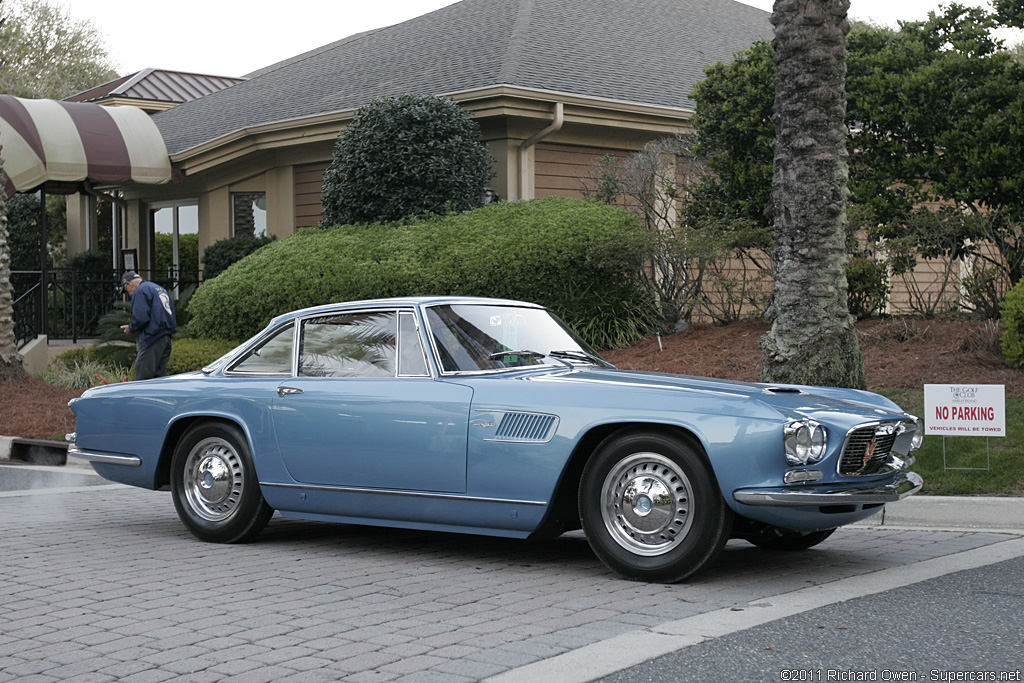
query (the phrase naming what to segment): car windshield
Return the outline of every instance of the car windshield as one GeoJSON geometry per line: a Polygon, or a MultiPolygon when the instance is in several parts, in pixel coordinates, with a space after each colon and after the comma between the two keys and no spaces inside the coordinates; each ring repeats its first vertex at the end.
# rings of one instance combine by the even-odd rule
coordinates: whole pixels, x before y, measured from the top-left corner
{"type": "Polygon", "coordinates": [[[433,343],[444,372],[481,372],[528,366],[584,363],[598,365],[606,365],[589,346],[570,331],[548,310],[526,307],[473,304],[457,304],[429,307],[426,312],[433,343]]]}

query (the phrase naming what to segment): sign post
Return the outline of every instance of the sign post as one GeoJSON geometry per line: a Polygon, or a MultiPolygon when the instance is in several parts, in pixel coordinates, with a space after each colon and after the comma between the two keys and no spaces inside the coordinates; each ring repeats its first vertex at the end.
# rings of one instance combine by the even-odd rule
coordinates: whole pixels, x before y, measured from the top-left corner
{"type": "MultiPolygon", "coordinates": [[[[1006,437],[1005,389],[1004,385],[924,385],[925,423],[925,435],[935,434],[943,436],[1006,437]]],[[[953,468],[946,466],[945,437],[943,443],[943,453],[944,469],[981,470],[990,470],[990,454],[986,440],[986,468],[953,468]]]]}

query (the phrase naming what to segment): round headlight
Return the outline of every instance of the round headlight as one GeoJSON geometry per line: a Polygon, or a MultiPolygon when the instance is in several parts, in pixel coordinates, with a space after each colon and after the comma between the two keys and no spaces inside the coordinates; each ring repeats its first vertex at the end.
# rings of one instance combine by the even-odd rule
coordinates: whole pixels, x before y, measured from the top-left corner
{"type": "Polygon", "coordinates": [[[785,454],[788,464],[798,466],[816,463],[824,457],[827,441],[826,433],[824,427],[815,421],[807,419],[789,421],[785,426],[784,431],[785,454]]]}
{"type": "Polygon", "coordinates": [[[923,444],[924,434],[920,431],[916,431],[912,439],[911,446],[911,450],[916,450],[920,448],[923,444]]]}

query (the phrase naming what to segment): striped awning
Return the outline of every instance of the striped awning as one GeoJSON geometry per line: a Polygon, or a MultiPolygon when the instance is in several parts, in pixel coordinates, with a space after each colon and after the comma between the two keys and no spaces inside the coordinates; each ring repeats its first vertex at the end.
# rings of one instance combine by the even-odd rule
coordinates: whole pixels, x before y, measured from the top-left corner
{"type": "Polygon", "coordinates": [[[172,171],[165,144],[157,127],[145,112],[133,106],[104,106],[86,103],[23,99],[0,94],[0,154],[3,164],[0,180],[5,196],[12,196],[14,192],[34,190],[50,181],[69,182],[88,180],[98,183],[127,183],[160,184],[172,180],[172,171]]]}

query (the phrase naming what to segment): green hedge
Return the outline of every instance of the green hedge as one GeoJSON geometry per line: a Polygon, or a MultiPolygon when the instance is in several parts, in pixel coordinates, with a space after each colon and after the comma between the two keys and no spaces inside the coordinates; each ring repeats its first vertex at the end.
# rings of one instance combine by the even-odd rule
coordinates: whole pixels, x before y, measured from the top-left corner
{"type": "Polygon", "coordinates": [[[602,204],[571,199],[551,198],[536,201],[492,204],[478,210],[415,222],[305,229],[238,262],[214,280],[205,283],[192,298],[190,330],[195,337],[245,338],[262,329],[273,316],[298,308],[330,302],[397,296],[432,295],[458,295],[514,298],[548,305],[597,347],[627,346],[652,328],[655,310],[643,289],[639,275],[643,259],[645,234],[634,215],[602,204]]]}
{"type": "MultiPolygon", "coordinates": [[[[199,270],[198,234],[180,234],[179,239],[179,270],[189,273],[199,270]]],[[[173,254],[173,235],[161,233],[156,233],[154,237],[155,257],[155,270],[159,279],[160,274],[165,274],[174,267],[173,254]]]]}
{"type": "Polygon", "coordinates": [[[1015,367],[1024,367],[1024,280],[1014,286],[1006,295],[1001,305],[1001,321],[1004,331],[1001,341],[1002,351],[1008,363],[1015,367]]]}
{"type": "Polygon", "coordinates": [[[208,280],[217,276],[233,264],[264,246],[273,242],[276,238],[272,236],[254,237],[243,235],[218,240],[203,251],[203,271],[204,279],[208,280]]]}
{"type": "Polygon", "coordinates": [[[171,375],[199,370],[211,363],[238,346],[239,342],[221,339],[209,339],[181,338],[173,340],[171,357],[168,362],[166,374],[171,375]]]}

